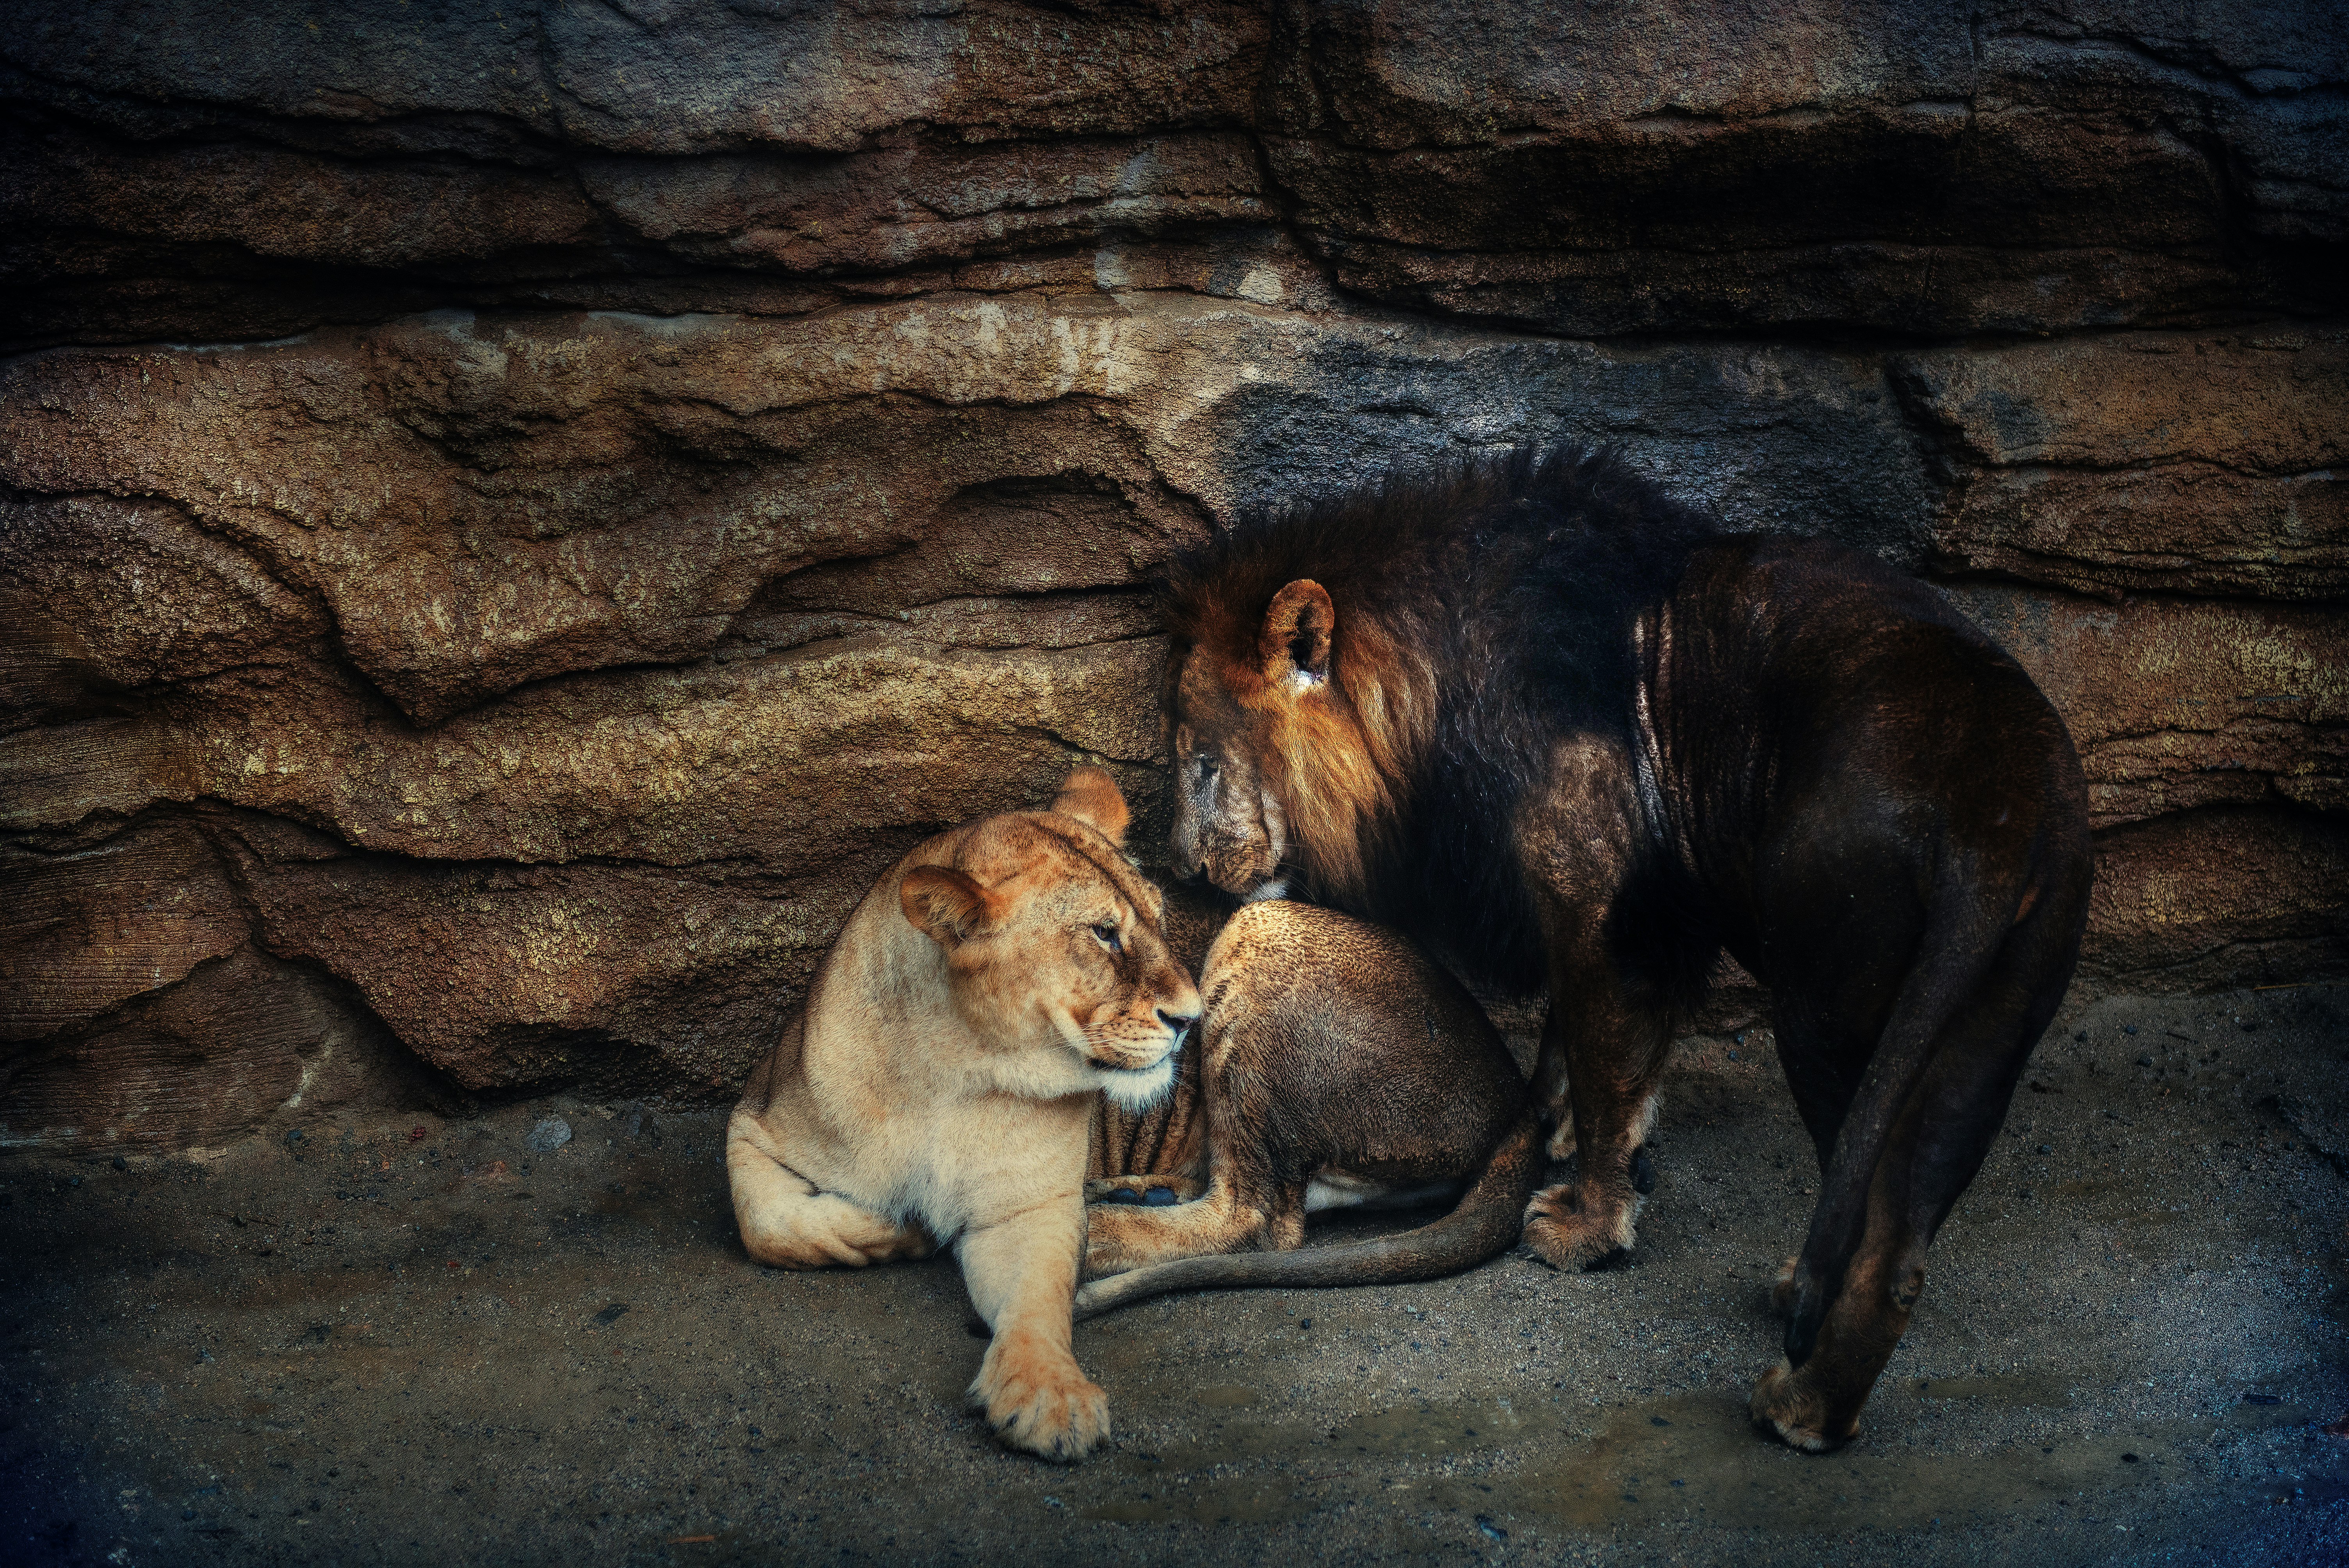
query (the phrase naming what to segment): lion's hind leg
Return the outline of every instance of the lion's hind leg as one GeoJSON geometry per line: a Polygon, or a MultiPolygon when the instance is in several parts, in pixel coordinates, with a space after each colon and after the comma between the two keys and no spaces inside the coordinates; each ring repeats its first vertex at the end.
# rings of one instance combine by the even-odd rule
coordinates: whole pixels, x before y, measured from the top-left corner
{"type": "Polygon", "coordinates": [[[1295,1246],[1302,1233],[1302,1195],[1294,1205],[1261,1201],[1218,1173],[1200,1200],[1178,1204],[1148,1205],[1106,1202],[1087,1206],[1086,1274],[1095,1278],[1171,1259],[1250,1250],[1266,1244],[1295,1246]],[[1296,1211],[1294,1225],[1282,1223],[1292,1206],[1296,1211]]]}
{"type": "Polygon", "coordinates": [[[835,1193],[826,1192],[785,1164],[758,1119],[738,1111],[730,1124],[727,1153],[730,1187],[740,1232],[747,1252],[754,1261],[778,1267],[864,1266],[873,1263],[925,1256],[935,1249],[935,1241],[920,1225],[902,1223],[865,1209],[835,1193]]]}

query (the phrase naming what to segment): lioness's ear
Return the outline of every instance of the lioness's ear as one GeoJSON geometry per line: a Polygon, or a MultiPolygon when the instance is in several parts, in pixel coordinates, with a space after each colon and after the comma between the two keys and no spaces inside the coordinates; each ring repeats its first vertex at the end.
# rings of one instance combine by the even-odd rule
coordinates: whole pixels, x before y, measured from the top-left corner
{"type": "Polygon", "coordinates": [[[1114,844],[1123,846],[1131,811],[1113,779],[1103,769],[1087,766],[1072,770],[1050,808],[1055,812],[1075,818],[1099,831],[1114,844]]]}
{"type": "Polygon", "coordinates": [[[920,866],[908,871],[901,885],[900,903],[907,921],[948,950],[978,933],[994,914],[994,901],[986,890],[967,874],[947,867],[920,866]]]}
{"type": "Polygon", "coordinates": [[[1259,651],[1266,680],[1299,690],[1319,685],[1328,679],[1334,612],[1329,593],[1316,581],[1302,579],[1290,582],[1274,594],[1260,634],[1259,651]]]}

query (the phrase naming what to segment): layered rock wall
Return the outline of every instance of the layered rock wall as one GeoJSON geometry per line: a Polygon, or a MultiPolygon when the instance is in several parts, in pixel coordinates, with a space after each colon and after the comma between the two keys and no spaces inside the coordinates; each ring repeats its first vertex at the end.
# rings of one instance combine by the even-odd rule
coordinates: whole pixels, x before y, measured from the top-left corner
{"type": "Polygon", "coordinates": [[[856,3],[765,7],[677,1],[25,4],[0,35],[0,1140],[79,1146],[218,1140],[320,1103],[560,1086],[722,1096],[767,1043],[870,877],[941,823],[1040,799],[1072,761],[1109,766],[1156,824],[1158,640],[1143,584],[1171,548],[1236,511],[1462,452],[1563,438],[1606,443],[1737,524],[1832,534],[1932,574],[2030,665],[2074,726],[2101,829],[2091,980],[2143,988],[2291,982],[2349,966],[2349,26],[2333,5],[1792,6],[1691,0],[1654,5],[856,3]]]}

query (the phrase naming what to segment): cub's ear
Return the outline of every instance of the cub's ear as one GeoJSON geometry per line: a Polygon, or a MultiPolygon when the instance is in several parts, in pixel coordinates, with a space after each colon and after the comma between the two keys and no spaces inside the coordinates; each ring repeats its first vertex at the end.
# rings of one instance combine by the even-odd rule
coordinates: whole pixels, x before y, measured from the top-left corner
{"type": "Polygon", "coordinates": [[[1088,766],[1075,769],[1066,779],[1050,810],[1082,821],[1122,848],[1130,818],[1129,808],[1113,779],[1103,769],[1088,766]]]}
{"type": "Polygon", "coordinates": [[[1302,579],[1290,582],[1275,593],[1267,613],[1258,645],[1264,676],[1268,683],[1296,691],[1319,685],[1328,679],[1334,612],[1329,593],[1316,581],[1302,579]]]}
{"type": "Polygon", "coordinates": [[[949,951],[981,932],[996,914],[996,899],[966,873],[947,867],[920,866],[908,871],[901,885],[900,905],[908,922],[949,951]]]}

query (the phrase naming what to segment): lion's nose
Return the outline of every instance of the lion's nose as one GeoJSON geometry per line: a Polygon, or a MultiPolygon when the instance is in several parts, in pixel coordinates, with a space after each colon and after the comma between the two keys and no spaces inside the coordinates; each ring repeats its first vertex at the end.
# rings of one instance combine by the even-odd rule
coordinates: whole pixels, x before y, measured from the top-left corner
{"type": "Polygon", "coordinates": [[[1185,1036],[1191,1027],[1197,1020],[1197,1015],[1176,1015],[1160,1007],[1155,1015],[1173,1033],[1178,1044],[1185,1036]]]}

